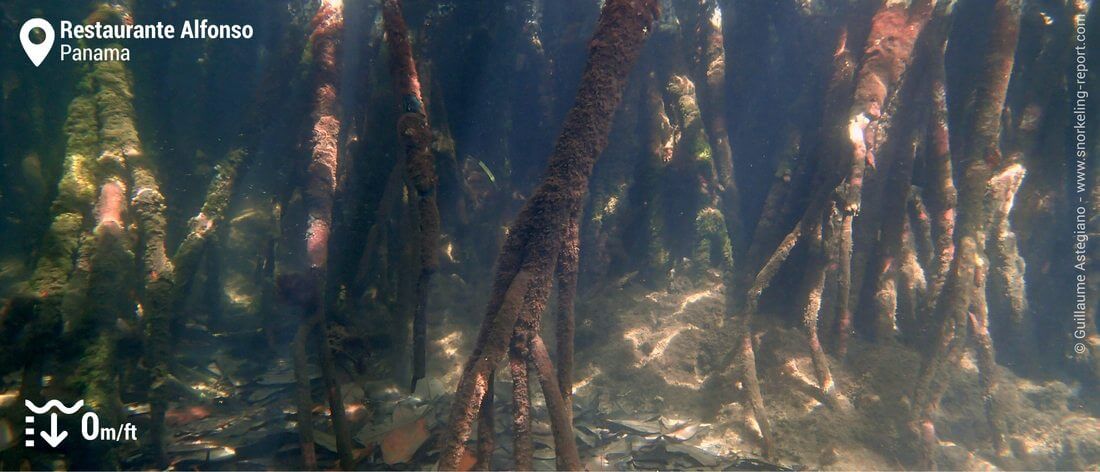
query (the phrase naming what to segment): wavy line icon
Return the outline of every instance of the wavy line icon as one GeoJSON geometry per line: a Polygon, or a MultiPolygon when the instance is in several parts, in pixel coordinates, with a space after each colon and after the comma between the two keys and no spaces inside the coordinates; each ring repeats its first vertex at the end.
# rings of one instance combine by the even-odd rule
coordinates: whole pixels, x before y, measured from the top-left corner
{"type": "Polygon", "coordinates": [[[68,415],[77,412],[84,404],[84,400],[79,400],[70,407],[67,408],[63,403],[56,399],[50,400],[44,405],[40,407],[36,406],[31,400],[25,400],[25,406],[35,414],[43,414],[47,412],[52,408],[57,408],[60,412],[68,415]]]}

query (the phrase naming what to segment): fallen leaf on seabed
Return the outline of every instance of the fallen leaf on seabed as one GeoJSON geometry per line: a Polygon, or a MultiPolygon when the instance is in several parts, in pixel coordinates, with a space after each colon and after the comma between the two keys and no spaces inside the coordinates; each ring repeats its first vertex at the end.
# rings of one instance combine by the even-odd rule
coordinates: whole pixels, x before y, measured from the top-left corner
{"type": "Polygon", "coordinates": [[[386,434],[382,441],[382,448],[383,460],[387,465],[391,465],[408,462],[415,454],[418,449],[426,442],[430,435],[426,426],[427,422],[423,417],[410,423],[397,427],[386,434]]]}
{"type": "Polygon", "coordinates": [[[670,453],[687,455],[704,467],[715,467],[719,462],[719,457],[704,450],[693,446],[678,443],[676,444],[667,444],[664,449],[670,453]]]}
{"type": "Polygon", "coordinates": [[[210,416],[211,412],[209,408],[205,406],[200,405],[188,407],[171,409],[165,413],[165,423],[169,426],[175,426],[184,425],[195,421],[204,419],[210,416]]]}
{"type": "Polygon", "coordinates": [[[616,425],[636,433],[647,434],[660,434],[662,429],[659,421],[652,421],[625,419],[608,419],[607,421],[611,424],[616,425]]]}

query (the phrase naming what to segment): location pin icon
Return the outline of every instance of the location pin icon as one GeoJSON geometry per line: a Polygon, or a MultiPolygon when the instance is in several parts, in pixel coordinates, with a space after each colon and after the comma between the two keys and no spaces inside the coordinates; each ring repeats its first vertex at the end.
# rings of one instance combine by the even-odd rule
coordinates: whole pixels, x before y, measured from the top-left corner
{"type": "Polygon", "coordinates": [[[22,26],[20,32],[20,37],[21,43],[26,53],[34,65],[37,67],[42,63],[49,53],[52,47],[55,37],[55,33],[51,24],[47,21],[41,18],[33,18],[25,22],[22,26]],[[30,35],[35,28],[40,28],[44,33],[44,40],[37,44],[32,41],[30,35]]]}

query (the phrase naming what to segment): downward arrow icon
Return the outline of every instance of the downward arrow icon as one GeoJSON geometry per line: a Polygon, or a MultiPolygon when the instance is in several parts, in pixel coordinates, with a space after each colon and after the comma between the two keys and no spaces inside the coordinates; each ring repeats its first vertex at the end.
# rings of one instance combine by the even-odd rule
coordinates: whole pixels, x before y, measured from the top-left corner
{"type": "Polygon", "coordinates": [[[68,431],[62,431],[58,432],[58,421],[56,413],[51,413],[51,430],[48,432],[45,431],[41,432],[41,436],[51,447],[56,448],[68,435],[68,431]]]}

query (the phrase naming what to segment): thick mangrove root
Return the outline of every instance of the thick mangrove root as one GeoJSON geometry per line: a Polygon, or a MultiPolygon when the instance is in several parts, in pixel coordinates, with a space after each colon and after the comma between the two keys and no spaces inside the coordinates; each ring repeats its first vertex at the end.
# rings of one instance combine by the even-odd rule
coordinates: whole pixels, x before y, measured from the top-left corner
{"type": "MultiPolygon", "coordinates": [[[[985,310],[984,282],[987,265],[983,254],[990,216],[987,206],[987,194],[994,166],[1001,160],[1000,143],[1002,115],[1019,35],[1021,6],[1018,0],[998,0],[993,7],[990,24],[990,36],[986,60],[975,89],[975,103],[969,123],[968,140],[963,147],[966,166],[960,191],[958,228],[960,244],[932,321],[939,324],[932,350],[924,359],[915,392],[915,412],[925,417],[914,418],[915,422],[931,421],[930,414],[935,408],[930,393],[933,380],[948,361],[950,340],[955,334],[951,326],[966,318],[976,302],[979,310],[985,310]],[[983,291],[977,296],[978,284],[983,291]]],[[[992,356],[992,342],[987,336],[982,339],[982,333],[975,333],[980,339],[979,356],[992,356]]],[[[995,377],[991,366],[984,366],[984,385],[989,385],[992,394],[995,377]]],[[[994,407],[986,410],[991,425],[1003,424],[994,407]]],[[[995,427],[992,432],[994,447],[999,452],[1004,448],[998,437],[1002,432],[995,427]]],[[[921,456],[921,466],[934,466],[934,457],[921,456]]]]}
{"type": "Polygon", "coordinates": [[[580,246],[579,235],[579,215],[575,215],[568,225],[555,271],[558,294],[557,315],[555,320],[556,336],[557,379],[565,405],[565,411],[569,415],[571,424],[572,412],[575,319],[575,301],[577,289],[580,246]]]}
{"type": "Polygon", "coordinates": [[[312,328],[310,321],[303,318],[300,322],[291,345],[295,383],[295,391],[296,417],[298,425],[299,443],[301,450],[303,468],[310,470],[317,470],[317,459],[315,447],[312,418],[313,404],[308,366],[307,346],[312,328]]]}
{"type": "Polygon", "coordinates": [[[89,74],[78,85],[78,94],[69,104],[65,127],[67,137],[63,173],[57,188],[57,194],[50,209],[52,219],[46,231],[30,280],[30,296],[37,298],[36,307],[23,311],[34,316],[26,319],[25,325],[20,328],[24,334],[16,336],[16,317],[6,319],[4,323],[13,323],[10,327],[0,328],[6,339],[11,335],[7,353],[0,355],[0,376],[22,367],[25,374],[20,393],[23,398],[37,401],[41,387],[42,364],[53,352],[56,340],[64,323],[73,321],[73,309],[66,310],[64,302],[69,291],[77,288],[73,282],[76,261],[79,254],[89,252],[84,235],[89,224],[97,197],[96,176],[96,158],[99,153],[94,84],[89,74]]]}
{"type": "Polygon", "coordinates": [[[125,283],[132,276],[131,271],[134,256],[130,246],[130,238],[122,225],[123,212],[126,207],[126,188],[124,184],[112,177],[102,185],[96,211],[97,224],[93,232],[93,251],[90,258],[92,270],[89,276],[86,302],[79,331],[86,339],[90,339],[79,362],[78,368],[87,405],[106,419],[114,420],[120,417],[122,408],[119,390],[118,365],[116,355],[118,335],[114,327],[120,320],[132,322],[133,305],[127,301],[125,283]]]}
{"type": "Polygon", "coordinates": [[[833,381],[827,358],[822,347],[818,333],[818,324],[826,276],[827,256],[826,258],[821,226],[810,236],[808,241],[810,254],[807,274],[804,278],[803,296],[805,300],[805,308],[803,314],[803,322],[807,332],[809,346],[818,386],[823,394],[828,400],[831,406],[837,406],[836,398],[833,394],[833,381]]]}
{"type": "Polygon", "coordinates": [[[315,86],[312,117],[311,161],[309,165],[306,204],[309,217],[306,238],[306,251],[310,266],[310,275],[314,280],[313,286],[320,300],[314,305],[315,313],[311,315],[318,323],[316,341],[335,434],[340,465],[343,470],[351,470],[354,466],[351,438],[338,381],[335,377],[326,313],[328,301],[327,280],[330,232],[332,227],[334,198],[337,188],[339,138],[341,130],[337,99],[337,86],[339,79],[338,51],[343,30],[343,3],[337,0],[325,0],[320,6],[312,21],[313,31],[311,39],[313,78],[315,86]]]}
{"type": "Polygon", "coordinates": [[[1019,163],[1009,164],[990,181],[990,191],[992,211],[989,239],[989,249],[992,266],[990,271],[992,285],[1000,296],[1006,299],[1009,310],[1008,320],[1011,336],[1022,345],[1026,345],[1029,330],[1027,322],[1029,306],[1024,281],[1026,266],[1018,247],[1016,233],[1012,230],[1009,215],[1014,206],[1016,196],[1027,172],[1019,163]]]}
{"type": "Polygon", "coordinates": [[[575,471],[583,469],[579,458],[571,422],[573,416],[565,409],[566,405],[560,393],[560,388],[557,383],[556,375],[546,348],[540,336],[536,334],[530,338],[530,349],[531,359],[541,386],[550,416],[551,429],[554,439],[559,469],[575,471]]]}
{"type": "Polygon", "coordinates": [[[770,422],[761,392],[757,373],[755,356],[751,333],[748,326],[744,326],[745,333],[740,338],[738,351],[739,365],[739,372],[745,392],[754,413],[754,417],[761,434],[762,444],[762,455],[767,458],[774,457],[775,453],[775,444],[770,422]]]}
{"type": "Polygon", "coordinates": [[[478,421],[476,461],[473,470],[492,470],[492,457],[495,446],[495,429],[494,396],[495,374],[491,374],[488,380],[488,389],[482,400],[480,408],[481,413],[478,421]]]}
{"type": "Polygon", "coordinates": [[[513,342],[509,356],[509,368],[513,384],[513,402],[512,406],[513,418],[513,435],[514,441],[513,450],[516,471],[534,470],[533,459],[533,444],[530,413],[531,409],[529,388],[528,363],[529,356],[527,346],[522,344],[522,339],[513,338],[513,342]]]}
{"type": "Polygon", "coordinates": [[[386,0],[383,5],[383,16],[385,23],[385,35],[390,55],[390,64],[395,96],[400,99],[399,107],[402,114],[398,121],[398,133],[405,149],[405,161],[406,174],[415,192],[414,199],[417,211],[418,249],[420,266],[415,291],[416,303],[413,322],[413,376],[410,389],[415,390],[417,381],[426,376],[427,336],[427,314],[426,309],[430,279],[438,268],[438,244],[440,233],[440,219],[436,196],[438,182],[432,149],[433,137],[422,95],[420,81],[412,51],[408,31],[404,21],[399,0],[386,0]]]}
{"type": "Polygon", "coordinates": [[[204,202],[198,214],[190,220],[190,230],[181,242],[171,258],[164,265],[174,268],[170,279],[162,275],[156,279],[147,274],[146,295],[146,362],[152,370],[150,397],[151,409],[149,442],[153,456],[163,465],[164,417],[168,401],[166,389],[172,376],[170,363],[173,347],[171,327],[175,320],[175,314],[180,312],[199,267],[208,242],[216,227],[224,218],[237,176],[238,170],[246,156],[244,150],[236,149],[228,153],[223,161],[216,166],[216,173],[208,188],[204,202]]]}
{"type": "Polygon", "coordinates": [[[929,285],[926,307],[933,308],[943,288],[950,266],[955,254],[954,234],[957,200],[957,192],[954,182],[950,143],[950,135],[946,97],[946,83],[943,54],[946,44],[942,43],[931,66],[932,84],[932,115],[928,130],[929,150],[927,161],[931,184],[929,188],[930,202],[933,213],[931,220],[934,234],[932,263],[929,270],[929,285]]]}
{"type": "Polygon", "coordinates": [[[173,383],[170,371],[170,362],[173,344],[170,329],[173,315],[180,307],[174,296],[178,294],[175,264],[169,256],[166,245],[167,225],[167,205],[151,162],[142,149],[135,126],[135,113],[133,108],[130,72],[121,62],[106,62],[97,65],[96,75],[100,90],[101,109],[100,116],[110,137],[104,136],[103,143],[105,153],[114,148],[124,157],[129,171],[130,202],[139,232],[140,250],[140,266],[142,271],[143,289],[139,297],[144,315],[145,347],[144,362],[150,371],[149,397],[151,408],[150,431],[146,441],[148,448],[158,464],[166,465],[163,451],[164,437],[164,417],[169,399],[168,390],[173,383]]]}
{"type": "Polygon", "coordinates": [[[743,330],[739,347],[735,352],[738,368],[738,375],[741,379],[762,436],[763,455],[770,458],[774,453],[774,441],[767,412],[760,389],[756,366],[754,349],[752,341],[751,322],[756,313],[761,295],[771,282],[802,235],[801,221],[785,238],[775,252],[757,275],[748,292],[740,323],[743,330]]]}
{"type": "MultiPolygon", "coordinates": [[[[517,321],[522,313],[540,313],[546,305],[553,272],[571,221],[581,208],[593,166],[606,144],[613,114],[621,99],[628,75],[659,12],[659,4],[653,0],[611,0],[605,3],[589,49],[589,59],[578,90],[574,106],[567,117],[552,154],[543,183],[537,188],[512,226],[498,261],[492,296],[473,353],[466,364],[458,385],[450,417],[450,426],[444,434],[439,470],[456,470],[482,399],[486,392],[488,376],[504,358],[517,321]]],[[[543,388],[545,396],[561,395],[556,380],[551,376],[555,389],[543,388]]],[[[568,450],[559,444],[559,455],[568,450]]],[[[553,371],[539,374],[554,376],[553,371]]]]}
{"type": "Polygon", "coordinates": [[[128,200],[130,176],[128,158],[140,158],[141,144],[135,127],[128,72],[121,63],[104,62],[96,65],[92,73],[96,88],[95,100],[99,125],[100,154],[97,163],[100,185],[99,195],[94,212],[96,224],[93,234],[93,244],[89,259],[88,287],[82,316],[74,333],[91,340],[77,368],[83,381],[84,395],[89,406],[97,411],[105,421],[115,421],[121,416],[121,406],[118,363],[116,358],[119,335],[114,327],[118,323],[135,324],[133,304],[127,298],[129,290],[125,284],[131,278],[134,259],[131,244],[132,236],[127,232],[125,221],[131,208],[128,200]]]}
{"type": "Polygon", "coordinates": [[[717,3],[712,0],[685,0],[677,3],[678,10],[693,15],[694,22],[691,26],[692,69],[698,89],[701,113],[708,137],[717,174],[717,190],[721,199],[721,210],[727,231],[727,237],[731,242],[732,260],[738,260],[747,247],[747,238],[741,215],[741,198],[735,170],[733,154],[725,111],[727,106],[726,91],[726,74],[724,36],[717,3]]]}

